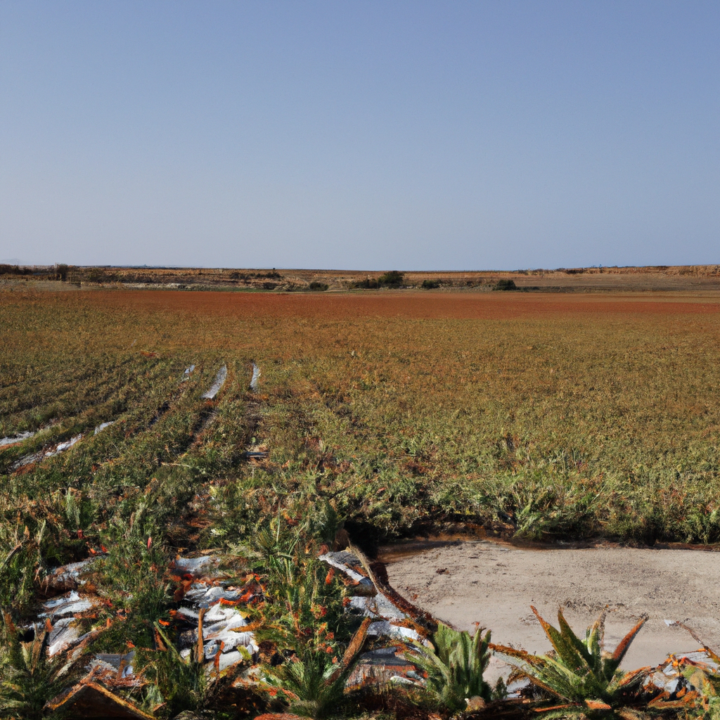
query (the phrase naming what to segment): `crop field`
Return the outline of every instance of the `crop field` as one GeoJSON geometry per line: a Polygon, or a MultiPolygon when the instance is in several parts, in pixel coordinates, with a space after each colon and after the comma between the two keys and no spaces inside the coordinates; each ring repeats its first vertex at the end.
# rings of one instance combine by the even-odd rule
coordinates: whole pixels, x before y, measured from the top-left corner
{"type": "MultiPolygon", "coordinates": [[[[0,450],[0,606],[19,620],[35,613],[46,574],[61,564],[102,556],[93,580],[106,602],[85,620],[88,628],[104,624],[95,651],[157,647],[156,622],[169,623],[177,603],[174,582],[165,569],[175,556],[205,549],[245,558],[235,571],[245,576],[266,567],[248,549],[267,531],[301,531],[310,575],[318,574],[309,547],[332,542],[341,526],[369,555],[377,543],[457,523],[532,540],[605,537],[629,543],[720,543],[720,298],[712,294],[621,295],[353,293],[320,295],[104,290],[57,293],[22,290],[0,293],[0,438],[8,438],[0,450]],[[214,399],[202,398],[224,365],[228,377],[214,399]],[[256,391],[249,390],[253,361],[262,373],[256,391]]],[[[352,629],[331,618],[341,610],[339,590],[328,580],[323,603],[336,643],[346,642],[352,629]]],[[[155,684],[164,693],[159,716],[185,707],[162,677],[155,684]]],[[[315,633],[320,622],[316,604],[293,617],[315,633]]],[[[265,609],[264,621],[286,622],[265,609]]]]}

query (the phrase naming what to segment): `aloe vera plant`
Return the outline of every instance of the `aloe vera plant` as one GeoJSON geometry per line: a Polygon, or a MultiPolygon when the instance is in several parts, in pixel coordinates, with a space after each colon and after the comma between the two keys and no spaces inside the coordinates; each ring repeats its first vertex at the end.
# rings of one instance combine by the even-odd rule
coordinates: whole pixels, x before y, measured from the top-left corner
{"type": "Polygon", "coordinates": [[[298,654],[296,660],[287,662],[279,667],[266,667],[266,680],[269,686],[279,689],[289,702],[291,712],[303,716],[314,718],[323,718],[337,711],[344,698],[347,681],[358,662],[371,620],[366,618],[350,642],[341,660],[335,664],[324,650],[308,644],[298,654]]]}
{"type": "Polygon", "coordinates": [[[624,673],[618,668],[631,644],[648,618],[644,617],[625,635],[612,654],[604,652],[604,629],[605,613],[588,629],[584,641],[577,637],[564,618],[562,610],[558,612],[558,630],[543,619],[536,609],[532,607],[555,651],[547,655],[535,655],[508,647],[496,645],[491,646],[494,651],[504,656],[517,668],[520,676],[525,677],[534,685],[557,702],[536,709],[546,719],[580,715],[593,719],[619,717],[625,720],[638,720],[644,716],[642,685],[654,668],[646,667],[624,673]]]}
{"type": "Polygon", "coordinates": [[[43,718],[44,705],[62,689],[63,681],[67,682],[67,677],[62,679],[62,664],[56,660],[48,660],[46,652],[46,641],[49,633],[44,629],[39,629],[30,642],[23,642],[9,617],[6,614],[2,635],[2,644],[0,648],[0,717],[21,717],[29,720],[43,718]]]}
{"type": "Polygon", "coordinates": [[[480,698],[484,701],[491,700],[491,689],[482,676],[488,664],[490,656],[489,648],[490,632],[483,634],[482,629],[478,629],[473,638],[467,631],[460,632],[441,623],[431,639],[432,647],[426,647],[419,643],[414,644],[418,654],[407,655],[408,659],[427,673],[426,688],[438,701],[452,712],[465,710],[471,698],[480,698]]]}

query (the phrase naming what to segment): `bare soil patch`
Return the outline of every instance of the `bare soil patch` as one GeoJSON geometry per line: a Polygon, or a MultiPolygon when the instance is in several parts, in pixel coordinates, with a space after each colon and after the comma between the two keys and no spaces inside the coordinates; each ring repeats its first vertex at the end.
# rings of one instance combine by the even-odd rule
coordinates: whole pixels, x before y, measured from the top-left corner
{"type": "MultiPolygon", "coordinates": [[[[579,314],[600,315],[699,315],[720,313],[720,298],[689,296],[680,298],[659,295],[652,298],[623,295],[610,296],[571,296],[564,294],[523,295],[519,294],[478,294],[462,295],[452,294],[430,295],[426,293],[382,291],[376,293],[315,296],[290,294],[259,294],[216,292],[191,293],[179,291],[120,291],[91,291],[90,299],[92,304],[145,311],[176,311],[202,315],[259,318],[285,318],[348,319],[360,317],[382,317],[420,319],[507,319],[579,314]]],[[[87,294],[77,293],[73,298],[87,294]]]]}
{"type": "Polygon", "coordinates": [[[535,652],[544,652],[551,649],[545,635],[530,609],[533,604],[545,618],[554,623],[558,608],[562,607],[567,619],[576,631],[581,632],[607,608],[606,647],[613,648],[641,614],[648,613],[649,620],[633,644],[623,664],[627,669],[659,664],[670,653],[687,653],[698,649],[698,643],[683,629],[668,626],[665,620],[680,621],[690,626],[713,648],[720,648],[720,599],[717,590],[720,580],[720,553],[683,550],[640,549],[605,546],[581,549],[524,549],[488,541],[468,541],[436,548],[392,561],[394,556],[386,554],[388,577],[395,589],[423,609],[460,629],[474,631],[476,622],[492,630],[493,641],[535,652]]]}

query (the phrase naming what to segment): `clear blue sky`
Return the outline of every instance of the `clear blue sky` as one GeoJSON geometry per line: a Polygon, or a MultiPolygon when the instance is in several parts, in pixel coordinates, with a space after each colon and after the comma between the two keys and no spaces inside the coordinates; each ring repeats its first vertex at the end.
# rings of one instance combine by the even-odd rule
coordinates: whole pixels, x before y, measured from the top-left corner
{"type": "Polygon", "coordinates": [[[26,263],[125,264],[383,269],[474,269],[643,264],[720,263],[720,3],[715,0],[526,1],[260,0],[253,2],[2,0],[0,7],[0,261],[17,258],[26,263]]]}

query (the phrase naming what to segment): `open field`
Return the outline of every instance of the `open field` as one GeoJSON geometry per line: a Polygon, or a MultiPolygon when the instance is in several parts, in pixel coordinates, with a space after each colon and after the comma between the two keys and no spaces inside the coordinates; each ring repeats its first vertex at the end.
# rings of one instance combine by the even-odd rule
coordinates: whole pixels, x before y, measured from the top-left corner
{"type": "MultiPolygon", "coordinates": [[[[371,553],[375,544],[449,523],[527,539],[605,538],[634,543],[720,543],[720,296],[714,293],[616,294],[366,292],[362,293],[300,294],[106,290],[41,293],[16,286],[0,295],[0,438],[37,433],[0,448],[0,585],[0,605],[22,619],[35,613],[44,576],[52,567],[108,550],[92,583],[108,602],[82,622],[109,628],[98,638],[99,649],[153,648],[153,622],[172,620],[174,581],[164,570],[175,554],[206,549],[235,554],[257,541],[261,529],[283,525],[303,531],[303,548],[331,542],[342,523],[353,541],[371,553]],[[227,367],[227,380],[214,400],[203,399],[222,365],[227,367]],[[262,371],[258,393],[248,392],[253,360],[262,371]]],[[[340,645],[352,630],[334,619],[342,594],[329,582],[322,607],[340,645]]],[[[237,572],[262,571],[270,588],[274,575],[249,558],[237,572]]],[[[317,602],[302,620],[315,633],[317,602]]]]}
{"type": "MultiPolygon", "coordinates": [[[[250,482],[259,487],[295,488],[304,482],[317,483],[336,496],[346,517],[380,538],[406,532],[428,520],[452,517],[474,522],[502,524],[527,537],[603,535],[627,540],[713,543],[720,540],[720,514],[715,509],[718,481],[720,298],[687,296],[623,297],[528,295],[429,296],[425,295],[306,296],[112,292],[1,295],[3,342],[0,436],[46,428],[40,435],[0,454],[4,473],[25,453],[89,430],[102,421],[119,420],[106,434],[25,472],[8,474],[13,495],[53,492],[73,482],[79,493],[117,492],[117,479],[133,470],[121,483],[141,488],[157,470],[187,450],[205,403],[198,396],[224,361],[232,376],[218,409],[231,412],[232,433],[214,440],[213,456],[228,457],[217,473],[234,477],[223,492],[228,503],[250,482]],[[269,457],[251,468],[234,458],[244,416],[242,395],[249,378],[251,358],[262,368],[262,418],[255,442],[269,445],[269,457]],[[177,385],[184,367],[198,365],[188,384],[177,385]]],[[[226,528],[229,537],[239,537],[239,527],[226,528]]]]}

